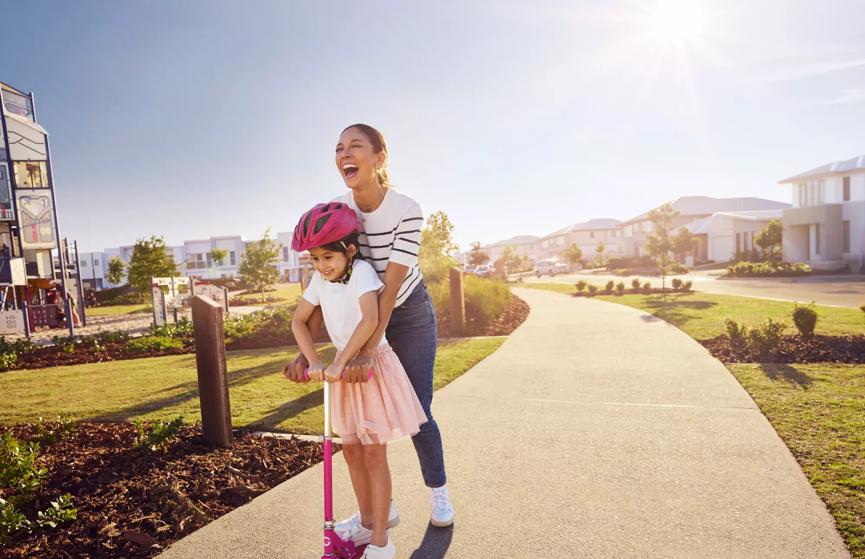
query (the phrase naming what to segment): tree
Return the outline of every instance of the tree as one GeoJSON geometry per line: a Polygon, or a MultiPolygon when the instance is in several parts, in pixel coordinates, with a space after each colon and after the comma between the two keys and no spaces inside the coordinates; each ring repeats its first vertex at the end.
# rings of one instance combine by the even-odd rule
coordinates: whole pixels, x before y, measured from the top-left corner
{"type": "Polygon", "coordinates": [[[504,275],[506,279],[508,273],[519,271],[523,261],[521,257],[516,255],[514,248],[510,246],[506,246],[503,250],[500,258],[496,260],[494,264],[496,272],[500,275],[504,275]]]}
{"type": "Polygon", "coordinates": [[[472,248],[469,254],[469,265],[476,267],[480,265],[485,264],[489,261],[490,258],[488,253],[481,248],[481,243],[477,241],[471,244],[472,248]]]}
{"type": "Polygon", "coordinates": [[[771,220],[764,229],[759,232],[755,238],[754,242],[763,250],[767,260],[772,261],[776,260],[778,255],[780,255],[783,238],[783,226],[781,220],[771,220]]]}
{"type": "Polygon", "coordinates": [[[136,241],[128,268],[128,282],[139,295],[143,295],[149,292],[151,287],[151,281],[153,277],[167,277],[179,275],[171,253],[168,249],[163,238],[153,235],[148,239],[140,239],[136,241]]]}
{"type": "Polygon", "coordinates": [[[657,208],[652,210],[648,216],[653,225],[653,230],[646,240],[646,249],[648,254],[656,259],[660,274],[662,278],[662,290],[665,289],[665,278],[669,270],[670,261],[669,256],[673,248],[673,243],[670,235],[674,218],[680,214],[673,208],[671,204],[667,203],[657,208]]]}
{"type": "Polygon", "coordinates": [[[277,267],[278,254],[283,246],[270,237],[270,227],[265,230],[262,240],[249,242],[245,247],[243,259],[238,271],[245,281],[251,285],[253,289],[261,291],[262,297],[266,288],[276,283],[279,279],[279,273],[277,267]]]}
{"type": "Polygon", "coordinates": [[[577,266],[581,262],[582,258],[582,251],[576,243],[572,243],[565,251],[563,251],[561,255],[564,259],[572,268],[577,266]]]}
{"type": "Polygon", "coordinates": [[[120,285],[126,272],[126,265],[119,256],[113,256],[108,263],[108,271],[107,278],[110,283],[116,285],[120,285]]]}
{"type": "Polygon", "coordinates": [[[699,239],[687,228],[683,226],[678,229],[677,233],[672,239],[672,251],[676,256],[678,261],[683,263],[688,254],[693,252],[693,250],[699,245],[699,239]]]}
{"type": "Polygon", "coordinates": [[[422,274],[431,284],[448,278],[448,268],[457,265],[454,256],[459,247],[453,242],[452,235],[454,227],[445,212],[438,211],[431,214],[428,218],[425,226],[421,233],[421,242],[419,250],[419,263],[422,274]]]}
{"type": "Polygon", "coordinates": [[[602,241],[595,249],[597,254],[596,259],[597,265],[601,268],[604,264],[604,252],[606,247],[602,241]]]}
{"type": "Polygon", "coordinates": [[[215,248],[210,251],[211,260],[217,267],[222,265],[223,260],[227,257],[228,253],[227,249],[221,249],[215,248]]]}

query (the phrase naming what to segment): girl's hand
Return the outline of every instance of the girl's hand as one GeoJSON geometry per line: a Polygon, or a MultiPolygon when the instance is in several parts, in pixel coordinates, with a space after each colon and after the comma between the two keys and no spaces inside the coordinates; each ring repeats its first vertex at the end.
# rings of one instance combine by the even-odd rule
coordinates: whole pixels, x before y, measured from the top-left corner
{"type": "Polygon", "coordinates": [[[323,381],[325,372],[325,365],[320,361],[316,361],[312,363],[311,362],[308,369],[309,379],[315,381],[323,381]]]}
{"type": "Polygon", "coordinates": [[[365,351],[362,351],[350,361],[346,368],[346,376],[345,380],[350,383],[361,382],[366,382],[368,379],[368,373],[373,367],[373,358],[372,354],[365,351]]]}
{"type": "Polygon", "coordinates": [[[343,371],[344,366],[334,363],[328,367],[324,372],[324,376],[326,381],[331,383],[338,382],[341,378],[343,371]]]}

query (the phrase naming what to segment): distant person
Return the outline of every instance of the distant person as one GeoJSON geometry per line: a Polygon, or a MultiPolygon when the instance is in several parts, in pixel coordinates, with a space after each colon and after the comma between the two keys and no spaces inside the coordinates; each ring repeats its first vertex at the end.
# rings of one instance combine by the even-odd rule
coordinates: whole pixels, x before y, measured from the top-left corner
{"type": "Polygon", "coordinates": [[[366,559],[391,559],[395,557],[395,547],[389,536],[389,516],[392,488],[387,456],[387,443],[418,433],[427,418],[404,369],[385,338],[379,337],[369,364],[365,366],[360,382],[342,382],[349,363],[365,346],[378,328],[379,291],[383,286],[371,264],[358,258],[360,222],[355,213],[346,203],[331,202],[317,205],[302,216],[294,232],[292,247],[299,252],[309,250],[316,270],[297,307],[292,324],[292,331],[306,360],[311,380],[334,383],[331,402],[333,428],[342,437],[343,451],[364,523],[345,523],[336,530],[340,537],[357,545],[369,544],[362,557],[366,559]],[[333,363],[326,367],[317,351],[307,321],[319,306],[337,353],[333,363]],[[374,373],[367,379],[370,369],[374,373]]]}
{"type": "MultiPolygon", "coordinates": [[[[437,346],[437,327],[435,313],[418,265],[420,234],[424,220],[420,205],[412,198],[391,188],[387,171],[387,146],[383,134],[367,124],[354,124],[343,130],[336,146],[335,161],[339,174],[350,191],[336,200],[348,204],[361,220],[364,231],[359,238],[361,256],[373,266],[384,287],[379,297],[378,327],[360,353],[348,366],[351,381],[358,381],[369,367],[380,340],[385,336],[404,367],[429,420],[412,439],[419,460],[424,482],[431,490],[431,525],[439,527],[452,526],[455,516],[446,485],[446,476],[441,434],[431,411],[433,392],[433,370],[437,346]]],[[[286,374],[299,382],[308,364],[301,353],[286,369],[286,374]]],[[[367,525],[367,520],[357,513],[336,526],[341,529],[353,525],[367,525]]],[[[322,320],[318,311],[310,317],[309,326],[314,333],[319,330],[322,320]]],[[[392,526],[399,522],[396,506],[392,504],[390,518],[392,526]]]]}

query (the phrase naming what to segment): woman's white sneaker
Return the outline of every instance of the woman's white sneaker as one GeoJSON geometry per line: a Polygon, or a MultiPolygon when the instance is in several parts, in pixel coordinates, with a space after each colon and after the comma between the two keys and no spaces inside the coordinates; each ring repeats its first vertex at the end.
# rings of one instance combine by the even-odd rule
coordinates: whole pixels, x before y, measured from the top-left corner
{"type": "Polygon", "coordinates": [[[432,509],[430,523],[436,527],[444,527],[451,526],[454,522],[454,512],[446,486],[431,489],[431,499],[432,509]]]}

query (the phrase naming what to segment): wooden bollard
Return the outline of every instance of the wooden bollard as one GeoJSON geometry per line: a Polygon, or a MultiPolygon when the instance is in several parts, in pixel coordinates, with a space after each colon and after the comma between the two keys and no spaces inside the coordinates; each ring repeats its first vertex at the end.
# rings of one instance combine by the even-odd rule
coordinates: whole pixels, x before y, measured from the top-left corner
{"type": "Polygon", "coordinates": [[[232,442],[232,430],[224,340],[223,307],[207,297],[194,296],[191,303],[194,334],[202,426],[204,439],[212,445],[224,447],[232,442]]]}
{"type": "Polygon", "coordinates": [[[450,297],[451,313],[453,320],[454,331],[461,336],[465,334],[465,303],[463,285],[463,272],[456,268],[449,268],[450,297]]]}

